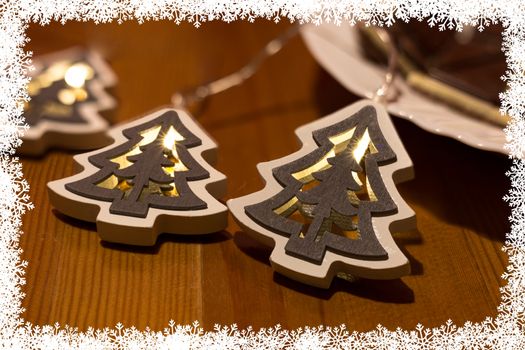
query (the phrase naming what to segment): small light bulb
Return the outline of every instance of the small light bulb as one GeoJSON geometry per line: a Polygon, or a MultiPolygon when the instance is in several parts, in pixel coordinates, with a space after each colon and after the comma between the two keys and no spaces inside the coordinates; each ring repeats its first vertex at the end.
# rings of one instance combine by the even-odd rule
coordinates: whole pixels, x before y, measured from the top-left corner
{"type": "Polygon", "coordinates": [[[87,99],[88,97],[87,91],[86,90],[81,88],[80,89],[76,88],[78,89],[74,89],[74,93],[75,95],[76,101],[83,101],[87,99]]]}
{"type": "Polygon", "coordinates": [[[171,127],[170,127],[163,140],[163,144],[164,148],[171,150],[174,148],[176,140],[176,136],[173,128],[171,127]]]}
{"type": "Polygon", "coordinates": [[[57,96],[60,102],[65,105],[72,105],[75,101],[76,100],[75,93],[69,89],[63,89],[59,91],[57,96]]]}
{"type": "Polygon", "coordinates": [[[356,147],[353,151],[353,155],[357,163],[359,163],[364,155],[368,147],[371,140],[367,129],[364,133],[362,138],[359,141],[356,147]]]}
{"type": "Polygon", "coordinates": [[[64,79],[66,83],[72,87],[77,88],[84,86],[85,82],[90,76],[92,72],[91,68],[85,64],[81,63],[77,63],[68,68],[65,74],[64,79]]]}
{"type": "Polygon", "coordinates": [[[176,131],[173,126],[170,126],[167,133],[164,136],[163,140],[163,144],[164,148],[171,150],[173,150],[177,141],[183,141],[184,139],[181,134],[176,131]]]}

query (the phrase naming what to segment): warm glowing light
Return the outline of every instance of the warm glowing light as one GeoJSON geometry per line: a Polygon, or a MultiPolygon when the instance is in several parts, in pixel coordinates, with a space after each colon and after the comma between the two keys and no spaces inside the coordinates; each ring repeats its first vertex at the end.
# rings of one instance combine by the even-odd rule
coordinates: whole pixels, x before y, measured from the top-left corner
{"type": "Polygon", "coordinates": [[[68,68],[65,73],[64,79],[66,83],[72,87],[79,88],[84,86],[86,80],[92,77],[93,73],[92,68],[87,65],[83,63],[77,63],[68,68]]]}
{"type": "Polygon", "coordinates": [[[359,179],[359,175],[355,172],[353,172],[351,173],[353,178],[359,186],[362,186],[363,184],[360,178],[359,179]]]}
{"type": "Polygon", "coordinates": [[[294,196],[288,201],[279,207],[274,209],[273,211],[278,215],[281,215],[289,210],[292,206],[296,204],[298,200],[298,198],[294,196]]]}
{"type": "Polygon", "coordinates": [[[314,179],[311,174],[314,172],[323,170],[329,167],[328,159],[333,157],[340,152],[346,148],[348,144],[356,129],[355,127],[354,127],[339,134],[329,137],[330,141],[334,146],[326,155],[315,164],[309,167],[308,168],[292,174],[293,177],[302,182],[306,183],[314,179]]]}
{"type": "Polygon", "coordinates": [[[63,89],[59,91],[57,96],[59,100],[62,104],[68,105],[72,105],[76,100],[75,92],[69,89],[63,89]]]}
{"type": "Polygon", "coordinates": [[[176,139],[175,140],[176,137],[174,131],[175,130],[171,127],[170,127],[163,140],[163,144],[164,148],[171,150],[175,147],[176,139]]]}
{"type": "Polygon", "coordinates": [[[184,139],[171,125],[168,131],[164,136],[163,140],[163,144],[164,148],[171,150],[173,150],[175,147],[176,142],[184,140],[184,139]]]}
{"type": "Polygon", "coordinates": [[[355,131],[356,127],[354,127],[339,134],[329,137],[330,142],[335,145],[334,150],[336,154],[345,149],[350,141],[350,140],[353,135],[355,131]]]}
{"type": "Polygon", "coordinates": [[[291,174],[294,178],[304,183],[314,180],[312,173],[323,170],[331,166],[328,162],[328,159],[335,156],[335,146],[325,155],[323,157],[320,161],[305,169],[295,173],[291,174]]]}
{"type": "Polygon", "coordinates": [[[166,174],[172,177],[174,177],[175,172],[181,172],[190,170],[183,164],[183,163],[179,158],[178,154],[176,150],[177,149],[172,149],[172,153],[170,158],[174,165],[170,167],[164,167],[163,169],[166,174]]]}
{"type": "Polygon", "coordinates": [[[41,76],[43,76],[45,81],[46,80],[50,82],[49,83],[63,79],[66,73],[66,72],[70,66],[70,62],[65,61],[61,61],[51,65],[41,76]]]}
{"type": "MultiPolygon", "coordinates": [[[[354,133],[356,128],[352,128],[342,133],[329,138],[334,145],[334,147],[322,158],[318,162],[307,168],[291,174],[294,178],[305,183],[313,180],[312,173],[323,170],[329,167],[328,159],[333,157],[347,147],[350,140],[354,133]]],[[[357,163],[359,163],[370,146],[375,152],[371,153],[376,153],[377,151],[372,143],[367,129],[353,151],[353,156],[357,163]]],[[[356,179],[357,183],[362,185],[360,180],[356,179]]],[[[356,174],[351,174],[356,178],[356,174]]]]}
{"type": "Polygon", "coordinates": [[[75,95],[76,101],[83,101],[87,99],[88,98],[88,94],[86,90],[79,88],[81,89],[76,88],[78,89],[74,89],[74,93],[75,95]]]}
{"type": "Polygon", "coordinates": [[[366,186],[370,202],[371,201],[377,201],[378,199],[373,190],[370,183],[367,178],[366,185],[366,186]]]}
{"type": "Polygon", "coordinates": [[[133,148],[128,152],[124,154],[111,159],[109,160],[112,162],[119,164],[119,169],[123,169],[128,167],[132,165],[133,163],[128,160],[127,157],[132,156],[138,154],[142,153],[141,152],[138,146],[137,146],[133,148]]]}
{"type": "Polygon", "coordinates": [[[175,172],[186,171],[189,169],[180,161],[177,161],[173,167],[175,172]]]}
{"type": "Polygon", "coordinates": [[[164,194],[171,197],[178,197],[180,195],[176,188],[175,183],[172,184],[172,189],[163,193],[164,194]]]}
{"type": "Polygon", "coordinates": [[[112,189],[118,186],[118,179],[116,176],[112,175],[95,185],[103,188],[112,189]]]}
{"type": "Polygon", "coordinates": [[[356,147],[353,151],[353,155],[357,163],[359,163],[366,152],[369,146],[369,144],[371,140],[367,129],[364,133],[362,138],[358,142],[356,147]]]}
{"type": "Polygon", "coordinates": [[[161,129],[160,125],[150,129],[140,132],[141,137],[142,135],[142,139],[139,143],[138,146],[143,146],[149,144],[157,139],[157,137],[161,129]]]}
{"type": "MultiPolygon", "coordinates": [[[[159,125],[140,132],[142,139],[139,143],[127,152],[109,160],[113,162],[119,164],[119,169],[123,169],[133,164],[133,163],[128,160],[128,157],[142,153],[140,147],[148,145],[156,140],[162,127],[159,125]]],[[[175,142],[184,140],[184,138],[171,126],[164,137],[161,137],[163,145],[163,147],[170,149],[171,153],[171,157],[175,159],[174,166],[170,167],[164,167],[165,172],[171,176],[173,176],[174,172],[181,171],[187,171],[188,169],[178,158],[175,146],[175,142]]]]}

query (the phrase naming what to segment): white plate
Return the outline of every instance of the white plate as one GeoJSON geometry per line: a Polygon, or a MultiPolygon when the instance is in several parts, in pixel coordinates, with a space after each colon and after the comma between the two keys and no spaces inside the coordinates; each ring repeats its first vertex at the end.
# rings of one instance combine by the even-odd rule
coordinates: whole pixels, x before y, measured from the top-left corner
{"type": "MultiPolygon", "coordinates": [[[[319,64],[331,74],[337,81],[354,94],[368,98],[383,84],[386,68],[376,65],[365,58],[361,52],[357,30],[349,25],[318,25],[302,25],[301,32],[302,36],[308,48],[319,64]]],[[[411,89],[399,76],[394,82],[400,94],[396,101],[390,102],[387,106],[388,111],[392,114],[411,121],[426,131],[455,139],[468,145],[479,149],[507,154],[503,147],[506,141],[503,129],[471,117],[443,104],[438,103],[422,94],[411,89]]]]}

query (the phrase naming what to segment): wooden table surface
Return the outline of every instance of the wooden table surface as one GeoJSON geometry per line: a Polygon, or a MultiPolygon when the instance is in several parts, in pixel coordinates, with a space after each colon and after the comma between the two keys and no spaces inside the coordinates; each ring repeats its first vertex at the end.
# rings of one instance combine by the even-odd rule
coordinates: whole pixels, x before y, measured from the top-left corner
{"type": "MultiPolygon", "coordinates": [[[[22,158],[24,173],[31,186],[30,195],[36,208],[25,215],[21,243],[24,259],[28,261],[24,319],[40,325],[57,322],[80,328],[113,326],[118,322],[161,331],[172,319],[182,325],[198,320],[207,330],[217,324],[259,328],[279,324],[289,329],[307,325],[337,325],[345,323],[349,329],[370,330],[380,323],[390,329],[415,327],[417,323],[436,327],[451,318],[457,325],[495,315],[507,257],[501,250],[505,233],[509,231],[509,209],[502,199],[510,185],[504,173],[511,166],[507,157],[470,148],[453,140],[430,134],[406,121],[394,118],[395,125],[414,163],[416,179],[399,186],[400,193],[417,214],[417,230],[397,235],[395,240],[410,260],[413,274],[393,281],[362,280],[353,284],[337,279],[328,291],[312,288],[273,273],[268,261],[270,250],[247,237],[231,219],[225,231],[203,237],[162,236],[154,248],[136,248],[104,243],[99,240],[94,225],[67,218],[54,211],[47,197],[46,182],[73,174],[72,152],[52,151],[40,158],[22,158]]],[[[287,24],[257,23],[210,23],[197,30],[190,24],[159,22],[96,25],[89,23],[52,24],[46,27],[30,26],[28,48],[36,55],[80,44],[100,50],[118,75],[119,84],[113,91],[120,103],[115,115],[116,122],[131,119],[169,103],[172,93],[232,72],[244,64],[269,40],[287,28],[287,24]]],[[[262,188],[263,184],[255,167],[257,163],[290,154],[299,148],[294,132],[297,127],[336,110],[356,100],[321,69],[298,36],[280,53],[268,61],[254,77],[241,86],[211,98],[197,118],[220,145],[217,169],[227,175],[229,188],[224,200],[244,195],[262,188]]]]}

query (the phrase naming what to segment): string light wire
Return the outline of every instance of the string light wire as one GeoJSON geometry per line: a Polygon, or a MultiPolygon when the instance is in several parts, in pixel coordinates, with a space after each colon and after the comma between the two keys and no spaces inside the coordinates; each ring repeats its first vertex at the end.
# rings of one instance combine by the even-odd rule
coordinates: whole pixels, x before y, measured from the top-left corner
{"type": "Polygon", "coordinates": [[[173,95],[171,100],[173,105],[178,108],[184,108],[201,102],[210,96],[224,91],[236,86],[240,85],[255,74],[266,59],[276,54],[293,38],[298,34],[300,28],[299,24],[294,24],[287,30],[269,42],[245,65],[240,69],[230,74],[205,84],[195,87],[184,92],[178,92],[173,95]]]}

